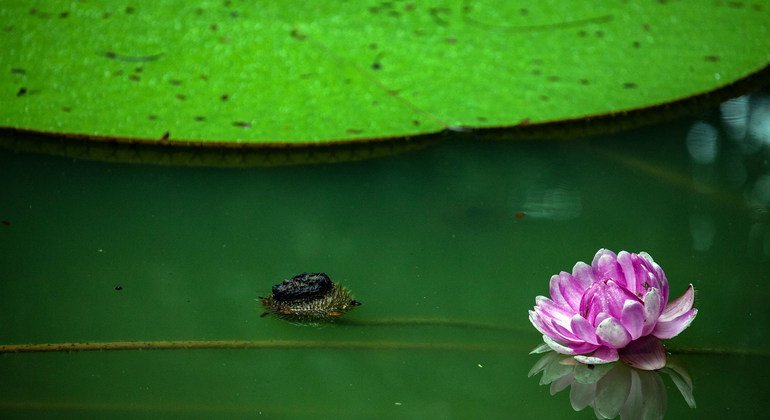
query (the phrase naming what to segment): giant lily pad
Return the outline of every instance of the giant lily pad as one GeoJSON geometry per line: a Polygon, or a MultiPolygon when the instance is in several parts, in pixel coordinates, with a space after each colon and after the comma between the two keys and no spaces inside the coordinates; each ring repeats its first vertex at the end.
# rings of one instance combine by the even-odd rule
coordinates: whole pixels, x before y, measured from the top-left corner
{"type": "MultiPolygon", "coordinates": [[[[474,1],[410,2],[406,1],[328,2],[289,1],[260,3],[220,0],[216,1],[110,2],[7,2],[1,6],[0,126],[5,144],[24,149],[39,141],[56,137],[56,152],[65,153],[70,144],[97,141],[116,143],[228,148],[293,146],[312,151],[317,145],[372,145],[372,140],[405,139],[468,128],[516,136],[560,135],[616,129],[673,116],[732,96],[767,80],[770,58],[770,4],[766,1],[613,1],[597,3],[570,1],[511,2],[507,1],[474,1]]],[[[362,154],[386,154],[390,149],[379,146],[362,154]]],[[[347,153],[343,158],[356,158],[356,151],[347,153]]]]}

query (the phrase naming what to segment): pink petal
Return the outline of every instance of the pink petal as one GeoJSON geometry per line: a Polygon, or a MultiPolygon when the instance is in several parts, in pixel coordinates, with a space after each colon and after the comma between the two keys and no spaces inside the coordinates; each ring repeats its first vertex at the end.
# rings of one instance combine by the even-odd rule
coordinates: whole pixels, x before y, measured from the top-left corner
{"type": "Polygon", "coordinates": [[[571,309],[569,305],[564,297],[561,292],[561,288],[559,286],[559,281],[560,275],[553,275],[550,280],[549,291],[551,299],[555,304],[565,310],[571,309]]]}
{"type": "Polygon", "coordinates": [[[581,300],[586,289],[582,287],[582,284],[570,274],[565,272],[561,272],[558,278],[558,286],[561,294],[571,309],[576,313],[579,309],[581,300]]]}
{"type": "Polygon", "coordinates": [[[697,309],[691,309],[673,320],[663,321],[658,321],[652,333],[655,336],[661,339],[669,339],[674,337],[687,328],[697,315],[697,309]]]}
{"type": "Polygon", "coordinates": [[[589,353],[593,351],[600,346],[594,345],[587,343],[576,344],[572,343],[565,344],[557,341],[551,338],[544,334],[543,338],[544,342],[552,349],[558,353],[563,354],[572,355],[589,353]]]}
{"type": "Polygon", "coordinates": [[[643,259],[643,263],[650,274],[648,284],[652,287],[660,288],[664,303],[668,301],[669,293],[669,286],[665,274],[662,269],[652,258],[647,252],[640,252],[639,255],[643,259]]]}
{"type": "Polygon", "coordinates": [[[563,271],[557,276],[551,277],[551,294],[552,298],[556,294],[564,301],[565,309],[570,309],[574,312],[577,312],[580,307],[580,302],[586,289],[582,285],[582,284],[569,273],[563,271]]]}
{"type": "Polygon", "coordinates": [[[540,309],[542,313],[546,314],[547,317],[563,319],[569,320],[573,313],[568,307],[566,308],[560,306],[550,299],[542,296],[537,296],[535,309],[540,309]]]}
{"type": "Polygon", "coordinates": [[[556,322],[552,322],[552,326],[559,336],[553,338],[562,341],[581,342],[585,341],[575,335],[570,329],[560,325],[556,322]]]}
{"type": "Polygon", "coordinates": [[[592,263],[598,281],[609,280],[621,281],[624,286],[625,284],[624,278],[621,278],[622,273],[618,264],[617,263],[617,256],[611,251],[604,249],[598,251],[592,263]]]}
{"type": "Polygon", "coordinates": [[[533,325],[541,334],[547,335],[555,339],[560,337],[560,335],[554,328],[550,318],[545,318],[539,314],[535,311],[530,311],[530,320],[533,325]]]}
{"type": "Polygon", "coordinates": [[[620,286],[613,280],[596,282],[585,294],[579,308],[579,313],[584,314],[587,319],[595,325],[599,323],[596,319],[597,314],[601,312],[605,312],[616,318],[620,318],[625,300],[631,300],[638,301],[639,299],[634,295],[620,286]]]}
{"type": "Polygon", "coordinates": [[[632,340],[635,340],[641,336],[644,324],[644,306],[640,303],[636,301],[627,300],[624,305],[621,315],[621,322],[624,328],[628,331],[631,336],[632,340]]]}
{"type": "Polygon", "coordinates": [[[579,338],[583,341],[596,345],[598,344],[597,338],[595,332],[595,327],[589,323],[586,319],[578,314],[577,314],[572,317],[570,325],[572,332],[579,338]]]}
{"type": "Polygon", "coordinates": [[[638,292],[637,275],[634,262],[634,255],[622,250],[618,255],[617,262],[622,272],[624,279],[623,286],[630,291],[634,293],[638,292]]]}
{"type": "Polygon", "coordinates": [[[569,325],[570,320],[573,314],[572,311],[568,312],[555,304],[554,302],[547,298],[540,296],[536,297],[536,305],[534,310],[544,321],[549,322],[552,320],[556,320],[563,326],[569,325]]]}
{"type": "Polygon", "coordinates": [[[609,347],[617,349],[626,346],[631,340],[631,336],[618,320],[612,317],[606,319],[599,324],[596,329],[596,334],[599,340],[599,343],[603,344],[609,347]]]}
{"type": "Polygon", "coordinates": [[[688,288],[682,296],[673,301],[668,303],[658,320],[658,322],[664,321],[670,321],[680,316],[691,309],[694,302],[694,289],[691,283],[688,288]]]}
{"type": "Polygon", "coordinates": [[[593,259],[592,262],[591,266],[596,269],[598,260],[602,258],[603,257],[608,256],[613,259],[617,258],[616,254],[612,251],[604,248],[598,250],[593,259]]]}
{"type": "Polygon", "coordinates": [[[665,350],[661,341],[653,336],[645,336],[630,343],[623,349],[619,350],[620,357],[623,362],[633,367],[644,370],[655,370],[663,368],[666,363],[666,357],[665,350]]]}
{"type": "Polygon", "coordinates": [[[604,312],[600,312],[599,315],[598,313],[593,324],[596,325],[600,324],[602,322],[606,319],[611,317],[608,313],[604,312]]]}
{"type": "Polygon", "coordinates": [[[653,288],[646,293],[643,299],[644,307],[644,321],[641,335],[643,336],[651,333],[663,309],[661,299],[661,295],[659,289],[653,288]]]}
{"type": "Polygon", "coordinates": [[[552,330],[551,324],[546,324],[542,318],[534,311],[530,310],[529,313],[529,319],[533,326],[542,334],[547,335],[556,336],[556,332],[552,330]]]}
{"type": "Polygon", "coordinates": [[[592,284],[582,297],[578,313],[582,315],[593,324],[596,323],[595,319],[599,312],[603,311],[601,299],[598,299],[597,297],[603,284],[602,282],[597,282],[592,284]]]}
{"type": "Polygon", "coordinates": [[[583,262],[577,262],[573,268],[572,273],[573,276],[580,284],[584,293],[596,280],[593,268],[587,264],[583,262]]]}
{"type": "Polygon", "coordinates": [[[581,363],[588,364],[601,364],[610,363],[618,360],[619,358],[618,351],[615,349],[602,346],[597,349],[594,353],[589,356],[581,355],[577,355],[573,357],[581,363]]]}

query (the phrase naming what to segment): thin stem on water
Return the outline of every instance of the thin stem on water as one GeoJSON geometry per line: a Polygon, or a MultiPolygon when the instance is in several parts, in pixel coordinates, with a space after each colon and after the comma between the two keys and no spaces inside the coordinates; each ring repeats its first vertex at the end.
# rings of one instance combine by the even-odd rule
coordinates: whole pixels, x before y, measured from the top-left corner
{"type": "MultiPolygon", "coordinates": [[[[378,341],[332,341],[310,340],[161,340],[155,341],[68,342],[60,343],[33,343],[0,345],[0,354],[18,353],[71,352],[131,350],[186,350],[209,349],[334,349],[357,350],[410,350],[512,352],[529,351],[530,343],[513,345],[505,344],[438,342],[378,341]]],[[[337,324],[348,326],[379,327],[386,326],[411,326],[465,328],[476,330],[492,330],[523,334],[524,330],[508,326],[478,322],[437,318],[439,319],[394,319],[372,320],[337,320],[337,324]]],[[[754,350],[719,348],[671,347],[666,350],[675,354],[696,354],[770,357],[770,353],[754,350]]]]}

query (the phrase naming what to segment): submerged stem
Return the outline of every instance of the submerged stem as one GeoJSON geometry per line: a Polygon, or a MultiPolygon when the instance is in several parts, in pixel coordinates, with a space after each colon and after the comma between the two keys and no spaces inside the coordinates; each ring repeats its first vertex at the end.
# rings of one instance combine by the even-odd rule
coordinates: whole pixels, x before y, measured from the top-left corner
{"type": "Polygon", "coordinates": [[[111,342],[57,343],[0,345],[0,353],[68,352],[122,350],[147,350],[208,349],[339,349],[358,350],[362,349],[379,350],[428,350],[451,351],[516,351],[519,346],[451,343],[431,343],[419,342],[415,343],[391,341],[315,341],[281,340],[205,340],[203,341],[133,341],[111,342]]]}
{"type": "MultiPolygon", "coordinates": [[[[131,341],[85,342],[6,344],[0,346],[0,354],[13,353],[70,352],[123,350],[240,349],[336,349],[359,350],[427,350],[446,351],[527,352],[530,345],[442,342],[374,341],[333,341],[311,340],[161,340],[159,341],[131,341]]],[[[405,319],[359,320],[340,319],[333,322],[340,325],[369,327],[384,326],[407,326],[440,327],[501,331],[509,333],[525,333],[523,329],[497,324],[439,318],[432,319],[409,318],[405,319]]],[[[695,354],[770,357],[770,352],[752,349],[677,347],[671,347],[666,350],[674,354],[695,354]]]]}

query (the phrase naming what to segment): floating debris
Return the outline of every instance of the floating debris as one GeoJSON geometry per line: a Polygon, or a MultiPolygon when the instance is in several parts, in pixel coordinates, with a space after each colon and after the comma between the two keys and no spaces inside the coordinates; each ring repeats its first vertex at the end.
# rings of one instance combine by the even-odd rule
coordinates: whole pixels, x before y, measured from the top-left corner
{"type": "Polygon", "coordinates": [[[258,298],[266,309],[262,316],[273,314],[281,318],[293,321],[306,322],[333,321],[362,303],[353,299],[351,293],[345,288],[334,282],[324,273],[302,273],[273,286],[271,296],[258,298]]]}

